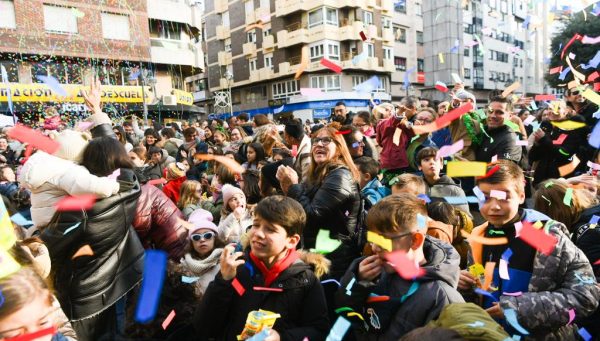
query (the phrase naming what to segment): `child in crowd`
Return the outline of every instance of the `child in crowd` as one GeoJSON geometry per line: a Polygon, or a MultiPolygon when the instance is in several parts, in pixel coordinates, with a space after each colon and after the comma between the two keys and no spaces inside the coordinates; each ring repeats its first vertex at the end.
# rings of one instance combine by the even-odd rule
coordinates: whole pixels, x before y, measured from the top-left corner
{"type": "Polygon", "coordinates": [[[255,170],[259,170],[260,168],[259,166],[261,161],[264,161],[266,158],[264,149],[261,143],[256,142],[251,144],[247,146],[246,156],[247,160],[242,166],[246,169],[255,170]]]}
{"type": "Polygon", "coordinates": [[[222,187],[225,184],[235,184],[235,175],[226,167],[219,164],[216,167],[216,172],[213,176],[211,180],[211,185],[209,189],[211,194],[211,198],[207,200],[201,200],[201,206],[202,208],[209,211],[213,216],[213,221],[217,224],[220,222],[223,204],[222,187]]]}
{"type": "Polygon", "coordinates": [[[192,180],[187,180],[182,183],[180,190],[180,197],[177,203],[178,208],[181,210],[186,220],[195,210],[200,209],[200,203],[202,192],[202,187],[200,182],[192,180]]]}
{"type": "Polygon", "coordinates": [[[473,228],[473,222],[467,213],[446,202],[440,201],[428,203],[427,208],[428,214],[431,219],[428,223],[428,227],[427,234],[450,243],[454,247],[461,257],[460,268],[465,269],[467,265],[469,245],[465,238],[462,236],[461,231],[471,232],[473,228]]]}
{"type": "Polygon", "coordinates": [[[242,190],[229,184],[225,184],[222,188],[223,204],[221,211],[221,219],[219,225],[220,234],[219,237],[226,242],[235,243],[239,242],[241,237],[252,224],[252,216],[247,207],[246,196],[242,190]]]}
{"type": "Polygon", "coordinates": [[[414,195],[404,193],[392,195],[383,199],[371,208],[367,217],[367,229],[390,241],[392,250],[386,250],[386,246],[370,243],[375,255],[356,259],[351,265],[341,281],[340,289],[336,294],[336,307],[349,307],[366,318],[364,323],[353,317],[356,322],[354,329],[358,340],[376,339],[395,340],[414,329],[422,326],[436,318],[447,304],[465,302],[456,289],[459,277],[459,256],[452,246],[425,235],[418,225],[418,214],[427,218],[426,205],[414,195]],[[404,280],[385,258],[387,252],[403,251],[408,263],[416,262],[424,272],[413,280],[404,280]],[[393,299],[370,303],[366,300],[371,296],[387,296],[402,299],[393,299]]]}
{"type": "MultiPolygon", "coordinates": [[[[506,312],[515,313],[519,324],[528,331],[530,337],[534,339],[570,340],[577,339],[577,327],[569,322],[568,309],[574,309],[578,318],[590,315],[597,308],[600,295],[600,288],[596,287],[591,265],[583,253],[570,241],[567,230],[564,224],[550,219],[537,211],[518,208],[525,201],[524,176],[522,169],[512,161],[502,160],[488,166],[488,171],[497,166],[496,170],[486,177],[479,178],[476,183],[486,199],[480,206],[480,212],[488,222],[474,229],[470,243],[474,262],[483,265],[489,262],[495,262],[493,278],[489,287],[498,289],[490,294],[496,297],[494,301],[486,297],[484,306],[492,317],[502,320],[510,316],[506,312]],[[530,244],[544,241],[553,244],[545,253],[530,244]],[[499,267],[501,258],[508,262],[504,274],[500,276],[499,267]],[[538,236],[528,238],[529,243],[522,237],[524,233],[533,234],[525,231],[538,231],[538,236]],[[504,238],[492,243],[487,242],[483,244],[475,237],[484,237],[488,239],[504,238]],[[537,230],[530,225],[539,221],[542,226],[537,230]],[[506,295],[517,292],[521,295],[506,295]]],[[[459,287],[463,290],[470,291],[476,284],[476,279],[467,271],[462,270],[459,287]]],[[[513,323],[504,325],[510,334],[522,334],[512,328],[513,323]]]]}
{"type": "MultiPolygon", "coordinates": [[[[456,197],[465,198],[466,196],[462,188],[454,182],[454,180],[446,175],[440,175],[443,165],[443,161],[441,158],[437,158],[438,149],[434,147],[425,147],[417,153],[416,161],[419,169],[423,174],[423,178],[427,186],[427,190],[426,194],[433,199],[443,199],[447,197],[456,197]]],[[[467,203],[457,205],[458,208],[470,215],[469,211],[469,207],[467,203]]]]}
{"type": "Polygon", "coordinates": [[[300,204],[289,198],[281,196],[272,196],[262,200],[257,206],[252,227],[249,232],[250,248],[245,252],[236,252],[233,245],[226,246],[221,256],[220,272],[212,283],[210,283],[195,318],[194,327],[200,339],[236,340],[243,330],[249,313],[256,310],[261,309],[280,315],[269,333],[269,338],[276,340],[324,340],[329,330],[326,302],[321,284],[309,266],[299,259],[296,251],[306,220],[306,215],[300,204]],[[261,287],[270,288],[271,291],[256,290],[261,287]]]}
{"type": "Polygon", "coordinates": [[[362,196],[366,199],[365,204],[365,208],[367,210],[383,198],[391,194],[391,191],[386,187],[382,185],[377,176],[379,172],[379,163],[371,157],[364,156],[353,160],[360,173],[360,184],[362,196]]]}
{"type": "Polygon", "coordinates": [[[393,178],[388,182],[391,187],[391,191],[392,195],[403,193],[408,193],[412,194],[416,196],[421,195],[426,193],[427,187],[425,182],[422,177],[412,174],[406,173],[397,176],[393,178]]]}
{"type": "Polygon", "coordinates": [[[175,203],[179,203],[180,194],[180,190],[181,186],[187,179],[185,174],[188,169],[187,165],[179,162],[176,163],[172,163],[167,166],[166,171],[165,177],[167,181],[166,185],[163,188],[163,192],[175,203]]]}

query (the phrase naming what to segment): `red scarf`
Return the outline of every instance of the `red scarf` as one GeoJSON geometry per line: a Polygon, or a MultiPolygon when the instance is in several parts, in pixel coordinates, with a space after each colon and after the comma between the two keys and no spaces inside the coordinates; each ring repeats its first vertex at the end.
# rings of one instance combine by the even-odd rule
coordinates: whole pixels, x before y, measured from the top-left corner
{"type": "Polygon", "coordinates": [[[262,273],[265,279],[264,281],[266,287],[269,287],[278,276],[292,264],[298,259],[298,255],[295,249],[291,249],[287,254],[287,255],[275,263],[270,269],[250,251],[250,257],[254,263],[262,273]]]}

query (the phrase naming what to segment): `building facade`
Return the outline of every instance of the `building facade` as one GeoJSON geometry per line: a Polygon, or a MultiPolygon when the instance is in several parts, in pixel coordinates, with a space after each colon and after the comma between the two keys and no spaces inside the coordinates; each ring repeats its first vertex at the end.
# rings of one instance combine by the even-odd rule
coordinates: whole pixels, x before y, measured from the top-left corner
{"type": "Polygon", "coordinates": [[[394,71],[393,56],[394,41],[392,24],[393,2],[384,0],[258,0],[240,1],[216,0],[205,5],[205,29],[208,87],[211,92],[231,93],[231,107],[213,106],[213,112],[220,114],[247,112],[251,114],[261,113],[278,114],[294,111],[296,116],[311,118],[326,117],[337,100],[344,100],[348,106],[356,110],[367,107],[371,100],[390,100],[390,74],[394,71]],[[353,91],[354,87],[373,76],[379,77],[379,85],[372,94],[353,91]],[[337,74],[319,63],[323,57],[342,67],[343,71],[337,74]],[[300,93],[302,88],[320,89],[321,93],[304,96],[300,93]],[[295,77],[302,68],[302,73],[295,77]]]}

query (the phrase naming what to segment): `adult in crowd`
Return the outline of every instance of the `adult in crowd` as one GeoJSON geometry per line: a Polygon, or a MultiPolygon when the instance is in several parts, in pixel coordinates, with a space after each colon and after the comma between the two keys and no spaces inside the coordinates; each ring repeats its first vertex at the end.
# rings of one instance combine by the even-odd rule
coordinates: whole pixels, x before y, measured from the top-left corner
{"type": "Polygon", "coordinates": [[[163,128],[160,133],[162,138],[163,144],[163,149],[167,151],[168,155],[176,159],[180,146],[184,143],[181,139],[175,137],[175,130],[171,128],[163,128]]]}
{"type": "MultiPolygon", "coordinates": [[[[436,146],[441,147],[445,145],[452,145],[452,139],[449,128],[445,127],[436,131],[432,133],[432,139],[436,146]]],[[[436,109],[437,116],[440,117],[444,116],[447,113],[450,106],[450,102],[446,101],[442,101],[437,104],[436,109]]]]}
{"type": "Polygon", "coordinates": [[[286,146],[292,151],[292,157],[294,158],[293,167],[302,179],[306,179],[308,175],[308,170],[310,166],[310,160],[311,146],[310,137],[304,133],[302,122],[298,119],[294,119],[286,123],[284,130],[284,135],[283,135],[286,146]]]}
{"type": "Polygon", "coordinates": [[[135,167],[134,169],[139,173],[138,176],[139,178],[143,173],[144,178],[148,180],[154,180],[159,179],[163,176],[160,165],[156,165],[152,163],[148,163],[146,149],[142,146],[135,146],[128,154],[133,163],[135,167]]]}
{"type": "Polygon", "coordinates": [[[594,127],[598,120],[594,115],[599,109],[598,105],[597,105],[583,97],[582,92],[578,87],[571,87],[565,91],[565,98],[567,105],[575,111],[575,114],[581,115],[584,119],[589,128],[594,127]]]}
{"type": "Polygon", "coordinates": [[[149,128],[144,131],[144,137],[143,146],[149,151],[150,147],[154,147],[161,148],[162,150],[161,138],[157,131],[152,128],[149,128]]]}
{"type": "MultiPolygon", "coordinates": [[[[140,143],[140,138],[137,136],[133,127],[132,121],[126,121],[124,122],[123,123],[123,128],[125,132],[125,136],[126,140],[134,146],[138,146],[140,143]]],[[[132,116],[132,120],[137,120],[136,116],[132,116]]]]}
{"type": "Polygon", "coordinates": [[[369,156],[365,154],[366,145],[364,142],[364,135],[354,126],[349,125],[347,126],[342,126],[339,132],[343,137],[350,154],[353,160],[354,160],[363,156],[369,156]]]}
{"type": "Polygon", "coordinates": [[[511,160],[517,163],[521,162],[522,152],[522,148],[516,144],[518,138],[514,131],[504,123],[510,119],[511,112],[508,99],[501,97],[494,97],[491,101],[487,108],[487,114],[484,128],[488,135],[481,136],[481,143],[476,149],[476,161],[490,162],[495,155],[499,159],[506,159],[511,160]]]}
{"type": "Polygon", "coordinates": [[[133,145],[129,142],[128,142],[126,138],[126,134],[122,126],[117,125],[113,127],[113,131],[115,135],[119,141],[124,147],[126,151],[128,153],[133,149],[133,145]]]}
{"type": "MultiPolygon", "coordinates": [[[[457,119],[452,121],[448,127],[453,144],[463,139],[464,147],[459,156],[469,161],[475,161],[476,157],[476,148],[481,142],[481,126],[478,115],[473,110],[457,119]]],[[[474,109],[476,107],[476,99],[473,94],[463,89],[463,85],[459,83],[455,85],[455,87],[450,105],[449,111],[471,103],[474,109]]]]}
{"type": "Polygon", "coordinates": [[[2,136],[1,138],[0,136],[0,162],[5,163],[10,165],[14,165],[16,162],[18,157],[15,152],[9,145],[8,140],[6,137],[2,136]]]}
{"type": "Polygon", "coordinates": [[[243,113],[237,116],[238,127],[239,126],[245,131],[246,135],[251,136],[254,134],[253,129],[252,123],[249,121],[249,117],[247,113],[243,113]]]}
{"type": "Polygon", "coordinates": [[[312,141],[311,163],[307,180],[300,184],[298,174],[289,166],[280,167],[277,171],[277,178],[281,185],[283,192],[300,203],[307,214],[307,220],[306,229],[303,235],[304,241],[303,248],[311,248],[315,246],[316,238],[319,228],[328,230],[330,237],[342,241],[341,246],[326,256],[333,262],[329,274],[335,278],[340,278],[354,258],[358,255],[360,251],[354,237],[359,223],[360,199],[360,189],[357,181],[360,177],[344,141],[336,129],[330,127],[326,127],[317,131],[312,141]]]}
{"type": "MultiPolygon", "coordinates": [[[[424,148],[431,147],[436,147],[435,143],[432,139],[432,133],[424,133],[412,139],[406,151],[408,159],[409,165],[413,170],[418,171],[420,166],[419,162],[417,159],[417,153],[424,148]]],[[[413,117],[413,124],[416,126],[426,125],[432,123],[438,118],[436,112],[432,108],[426,107],[422,107],[417,114],[413,117]]]]}
{"type": "Polygon", "coordinates": [[[352,124],[354,114],[350,113],[349,113],[345,104],[346,103],[339,101],[341,102],[337,102],[334,108],[333,113],[331,120],[335,122],[338,122],[343,125],[348,125],[352,124]]]}

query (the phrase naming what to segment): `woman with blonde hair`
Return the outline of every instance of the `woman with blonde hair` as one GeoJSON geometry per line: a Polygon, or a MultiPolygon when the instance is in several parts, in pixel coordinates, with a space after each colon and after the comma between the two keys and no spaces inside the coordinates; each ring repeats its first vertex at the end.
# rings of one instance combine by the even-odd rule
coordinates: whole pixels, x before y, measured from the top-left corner
{"type": "Polygon", "coordinates": [[[359,226],[359,216],[361,211],[360,188],[355,179],[360,179],[358,170],[354,164],[345,142],[339,131],[331,127],[324,127],[317,131],[312,139],[311,161],[306,182],[299,183],[298,174],[290,166],[281,166],[277,172],[277,177],[285,194],[301,203],[307,215],[307,222],[304,234],[304,248],[314,247],[319,229],[327,229],[330,237],[341,240],[342,244],[335,250],[326,256],[332,261],[330,275],[335,278],[340,278],[344,273],[354,258],[359,256],[361,246],[355,239],[359,226]]]}
{"type": "Polygon", "coordinates": [[[182,183],[180,190],[180,197],[177,206],[182,212],[186,220],[187,220],[191,213],[197,209],[201,208],[200,203],[202,192],[202,186],[200,182],[193,180],[187,180],[182,183]]]}

